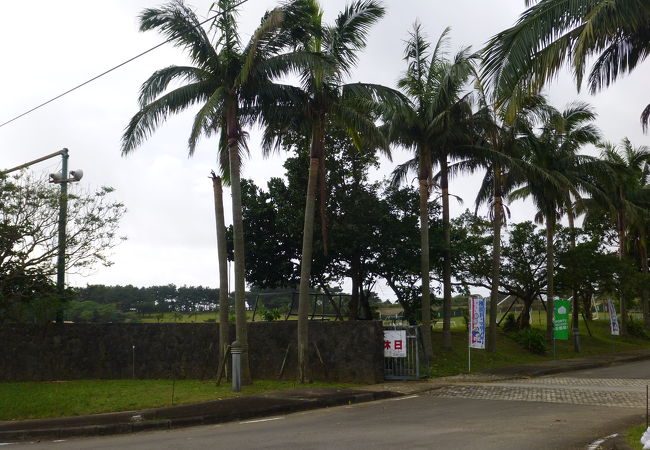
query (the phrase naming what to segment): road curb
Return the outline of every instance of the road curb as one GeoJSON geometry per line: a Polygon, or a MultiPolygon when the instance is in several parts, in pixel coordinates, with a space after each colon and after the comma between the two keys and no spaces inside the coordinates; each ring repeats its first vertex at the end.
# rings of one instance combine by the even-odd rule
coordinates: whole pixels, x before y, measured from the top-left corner
{"type": "MultiPolygon", "coordinates": [[[[353,391],[349,393],[336,392],[336,395],[326,396],[315,400],[309,399],[300,399],[286,400],[282,405],[267,405],[261,408],[236,410],[226,413],[196,415],[137,421],[87,425],[79,426],[65,426],[46,428],[21,429],[21,422],[15,422],[16,429],[0,430],[0,442],[14,442],[94,436],[122,434],[145,431],[170,429],[251,419],[323,408],[362,403],[398,397],[404,395],[397,392],[386,391],[366,392],[353,391]]],[[[140,415],[132,412],[121,415],[133,417],[140,415]]],[[[250,401],[252,396],[247,396],[250,401]]],[[[166,410],[170,408],[159,408],[166,410]]]]}

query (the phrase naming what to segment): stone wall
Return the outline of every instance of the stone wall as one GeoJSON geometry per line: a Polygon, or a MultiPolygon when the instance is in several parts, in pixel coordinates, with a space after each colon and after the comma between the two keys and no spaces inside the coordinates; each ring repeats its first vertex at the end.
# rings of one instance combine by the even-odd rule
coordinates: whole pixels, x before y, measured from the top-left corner
{"type": "MultiPolygon", "coordinates": [[[[137,378],[187,378],[206,379],[215,377],[218,357],[218,324],[51,324],[44,326],[16,325],[0,327],[0,381],[131,378],[134,372],[137,378]]],[[[309,325],[310,345],[310,368],[313,379],[346,382],[380,382],[383,378],[383,330],[380,322],[314,322],[309,325]]],[[[296,321],[248,323],[251,370],[255,379],[277,379],[289,343],[289,351],[283,379],[295,379],[297,362],[296,335],[296,321]]],[[[230,326],[231,341],[234,340],[234,326],[230,326]]]]}

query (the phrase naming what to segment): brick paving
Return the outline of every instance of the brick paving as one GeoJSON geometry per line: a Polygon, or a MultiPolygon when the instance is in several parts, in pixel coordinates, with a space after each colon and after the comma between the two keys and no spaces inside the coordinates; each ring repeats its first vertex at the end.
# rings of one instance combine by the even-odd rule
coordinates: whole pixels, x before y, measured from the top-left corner
{"type": "Polygon", "coordinates": [[[466,383],[447,386],[427,393],[432,397],[518,401],[535,402],[560,403],[579,405],[597,405],[630,408],[646,408],[646,390],[649,380],[641,379],[590,379],[566,377],[543,377],[545,378],[501,381],[482,383],[466,383]]]}

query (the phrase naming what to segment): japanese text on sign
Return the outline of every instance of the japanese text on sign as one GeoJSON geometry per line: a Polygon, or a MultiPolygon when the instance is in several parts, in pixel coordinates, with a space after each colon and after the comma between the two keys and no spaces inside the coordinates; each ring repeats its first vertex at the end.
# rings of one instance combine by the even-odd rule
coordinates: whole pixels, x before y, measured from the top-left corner
{"type": "Polygon", "coordinates": [[[406,330],[384,330],[384,357],[407,357],[406,330]]]}

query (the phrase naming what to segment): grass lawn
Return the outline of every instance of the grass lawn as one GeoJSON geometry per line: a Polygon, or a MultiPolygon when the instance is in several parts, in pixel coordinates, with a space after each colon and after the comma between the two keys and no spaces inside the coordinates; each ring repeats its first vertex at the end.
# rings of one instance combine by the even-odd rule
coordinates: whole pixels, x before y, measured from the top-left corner
{"type": "MultiPolygon", "coordinates": [[[[581,356],[631,350],[650,347],[650,340],[632,337],[610,336],[609,321],[603,319],[590,322],[589,326],[593,336],[589,336],[583,320],[580,324],[581,340],[581,353],[576,354],[573,349],[573,338],[571,334],[568,341],[556,341],[556,351],[557,359],[563,359],[581,356]]],[[[524,349],[499,329],[497,337],[497,351],[493,353],[480,349],[472,349],[471,360],[472,372],[477,372],[488,368],[549,360],[553,360],[553,351],[550,347],[545,355],[534,354],[524,349]]],[[[433,333],[433,345],[434,353],[431,365],[431,375],[435,377],[467,373],[468,369],[468,337],[465,329],[452,329],[452,335],[453,349],[449,351],[442,350],[442,332],[436,328],[433,333]]],[[[533,326],[544,332],[545,320],[538,321],[536,316],[532,322],[533,326]]]]}
{"type": "Polygon", "coordinates": [[[643,447],[640,442],[641,436],[645,432],[646,428],[645,424],[643,424],[632,428],[628,430],[626,438],[628,443],[632,448],[636,450],[636,449],[641,450],[643,447]]]}
{"type": "MultiPolygon", "coordinates": [[[[218,389],[213,381],[184,380],[135,380],[74,380],[76,381],[0,383],[0,420],[12,420],[70,416],[168,406],[172,405],[172,388],[174,392],[174,404],[178,404],[221,399],[270,391],[295,388],[301,386],[297,383],[285,381],[256,381],[250,386],[242,386],[242,393],[232,393],[230,383],[222,383],[218,389]]],[[[354,386],[349,384],[335,384],[314,382],[309,387],[349,387],[354,386]]]]}

